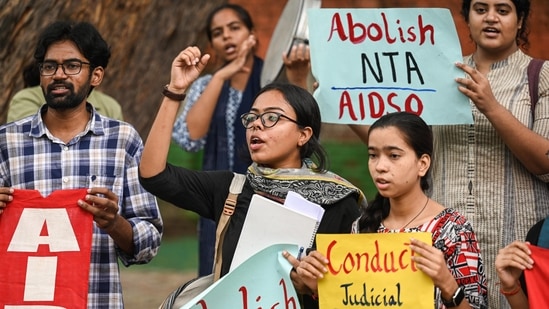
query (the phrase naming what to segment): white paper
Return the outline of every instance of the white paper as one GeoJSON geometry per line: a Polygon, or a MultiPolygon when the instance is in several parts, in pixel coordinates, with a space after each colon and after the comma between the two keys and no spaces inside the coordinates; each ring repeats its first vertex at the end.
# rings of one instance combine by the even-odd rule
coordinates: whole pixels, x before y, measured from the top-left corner
{"type": "Polygon", "coordinates": [[[298,212],[320,221],[323,215],[325,210],[319,205],[306,199],[299,194],[293,191],[289,191],[285,200],[284,205],[285,206],[298,212]]]}
{"type": "Polygon", "coordinates": [[[322,207],[313,203],[310,206],[307,201],[300,196],[289,195],[290,199],[291,208],[275,201],[254,193],[252,197],[248,211],[231,265],[230,270],[234,269],[243,262],[261,250],[275,244],[294,244],[298,247],[309,248],[312,244],[319,224],[323,214],[322,207]],[[314,205],[322,210],[312,210],[314,205]],[[303,214],[308,211],[310,214],[303,214]],[[296,208],[300,211],[298,211],[292,208],[296,208]]]}

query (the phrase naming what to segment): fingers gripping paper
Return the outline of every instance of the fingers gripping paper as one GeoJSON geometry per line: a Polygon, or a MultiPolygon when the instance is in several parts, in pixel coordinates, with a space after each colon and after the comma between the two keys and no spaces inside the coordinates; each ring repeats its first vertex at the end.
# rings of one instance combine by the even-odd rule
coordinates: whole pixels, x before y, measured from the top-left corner
{"type": "Polygon", "coordinates": [[[14,308],[22,305],[33,306],[52,306],[58,308],[86,308],[88,285],[92,231],[92,215],[81,209],[77,204],[77,200],[85,197],[87,189],[59,190],[44,198],[36,190],[14,190],[13,201],[9,203],[0,216],[0,273],[0,308],[14,308]]]}

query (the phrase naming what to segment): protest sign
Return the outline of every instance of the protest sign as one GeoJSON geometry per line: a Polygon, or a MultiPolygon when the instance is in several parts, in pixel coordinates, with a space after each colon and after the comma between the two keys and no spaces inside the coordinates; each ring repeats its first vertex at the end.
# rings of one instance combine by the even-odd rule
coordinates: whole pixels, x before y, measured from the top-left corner
{"type": "Polygon", "coordinates": [[[400,111],[406,111],[420,115],[429,125],[446,124],[473,124],[471,108],[468,98],[459,91],[455,78],[466,76],[454,63],[462,61],[461,49],[456,29],[451,15],[448,9],[432,8],[396,8],[392,9],[308,9],[308,22],[311,53],[312,73],[320,85],[313,94],[320,106],[323,122],[349,124],[370,124],[385,114],[400,111]]]}
{"type": "Polygon", "coordinates": [[[46,198],[42,197],[37,190],[15,190],[13,194],[13,201],[9,202],[0,217],[0,278],[0,308],[86,308],[87,300],[93,218],[91,214],[81,209],[77,204],[78,199],[84,199],[87,193],[86,189],[55,191],[46,198]]]}
{"type": "Polygon", "coordinates": [[[291,265],[282,255],[283,249],[297,257],[298,248],[296,245],[284,244],[278,244],[267,247],[255,254],[217,281],[211,286],[180,309],[196,309],[229,308],[233,309],[264,308],[295,309],[301,308],[297,295],[290,278],[291,265]]]}
{"type": "Polygon", "coordinates": [[[327,265],[328,273],[318,283],[318,291],[320,308],[349,308],[364,307],[387,308],[433,308],[434,286],[432,280],[425,274],[417,268],[411,258],[414,254],[409,247],[411,237],[431,244],[431,233],[423,232],[414,233],[376,233],[354,234],[317,234],[317,249],[331,262],[327,265]]]}

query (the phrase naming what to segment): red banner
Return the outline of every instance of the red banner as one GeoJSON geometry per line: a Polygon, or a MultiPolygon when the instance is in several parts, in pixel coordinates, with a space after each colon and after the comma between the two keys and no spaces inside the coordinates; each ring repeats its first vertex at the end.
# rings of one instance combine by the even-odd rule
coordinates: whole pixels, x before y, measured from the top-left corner
{"type": "Polygon", "coordinates": [[[13,201],[9,203],[0,216],[0,287],[0,307],[54,306],[58,308],[86,308],[87,300],[93,218],[91,214],[81,209],[77,204],[77,199],[84,199],[87,189],[59,190],[44,198],[35,190],[14,190],[13,201]]]}
{"type": "Polygon", "coordinates": [[[549,249],[542,248],[537,246],[529,245],[529,247],[532,253],[531,257],[534,261],[534,266],[531,270],[527,269],[524,271],[528,295],[529,305],[530,308],[546,308],[549,303],[549,294],[547,291],[549,287],[547,279],[549,278],[549,249]]]}

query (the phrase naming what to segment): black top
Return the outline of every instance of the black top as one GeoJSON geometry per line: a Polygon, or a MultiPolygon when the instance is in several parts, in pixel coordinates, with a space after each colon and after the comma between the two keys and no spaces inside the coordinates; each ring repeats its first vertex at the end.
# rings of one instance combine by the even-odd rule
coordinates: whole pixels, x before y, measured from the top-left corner
{"type": "Polygon", "coordinates": [[[536,245],[537,247],[539,237],[543,223],[544,223],[545,219],[541,219],[543,220],[538,221],[535,225],[530,228],[528,232],[526,237],[526,241],[530,242],[532,245],[536,245]]]}
{"type": "MultiPolygon", "coordinates": [[[[140,178],[140,182],[145,189],[159,198],[173,204],[178,207],[195,212],[201,216],[212,219],[218,223],[229,191],[229,187],[234,174],[229,171],[196,171],[168,164],[165,170],[156,176],[149,178],[140,178]]],[[[229,222],[223,243],[222,254],[223,262],[221,271],[222,275],[226,274],[229,270],[236,247],[245,219],[254,190],[246,180],[241,194],[238,196],[236,209],[229,222]]],[[[320,205],[326,209],[318,229],[318,233],[350,233],[352,222],[359,217],[359,207],[355,196],[351,195],[332,205],[320,205]]]]}
{"type": "MultiPolygon", "coordinates": [[[[545,219],[542,219],[530,228],[528,232],[526,237],[526,241],[530,242],[530,244],[537,246],[539,237],[543,223],[544,223],[545,219]]],[[[522,273],[519,280],[524,291],[525,295],[527,295],[527,288],[526,281],[524,275],[524,273],[522,273]]]]}

